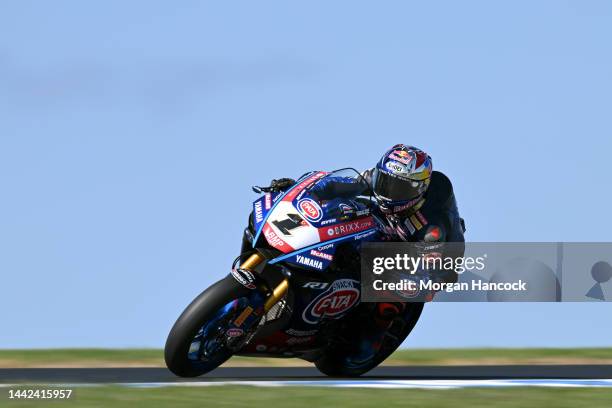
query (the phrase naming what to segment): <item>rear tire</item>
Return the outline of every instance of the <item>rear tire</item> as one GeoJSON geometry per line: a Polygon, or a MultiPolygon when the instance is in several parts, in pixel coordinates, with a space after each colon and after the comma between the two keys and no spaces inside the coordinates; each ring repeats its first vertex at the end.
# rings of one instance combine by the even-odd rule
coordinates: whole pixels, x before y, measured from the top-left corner
{"type": "Polygon", "coordinates": [[[196,377],[214,369],[230,358],[232,354],[220,355],[218,359],[205,363],[192,360],[188,358],[189,349],[194,338],[205,324],[214,317],[221,308],[235,299],[248,296],[249,290],[237,282],[231,275],[212,285],[192,301],[175,323],[168,336],[165,347],[164,357],[168,369],[178,376],[183,377],[196,377]]]}
{"type": "Polygon", "coordinates": [[[380,364],[393,353],[411,332],[415,326],[422,312],[424,303],[407,303],[403,316],[404,324],[400,332],[395,334],[400,341],[394,347],[388,348],[382,348],[379,352],[370,362],[358,367],[353,367],[348,365],[346,360],[348,352],[346,347],[340,346],[328,349],[319,360],[315,361],[315,365],[320,372],[332,377],[356,377],[366,373],[376,367],[380,364]]]}

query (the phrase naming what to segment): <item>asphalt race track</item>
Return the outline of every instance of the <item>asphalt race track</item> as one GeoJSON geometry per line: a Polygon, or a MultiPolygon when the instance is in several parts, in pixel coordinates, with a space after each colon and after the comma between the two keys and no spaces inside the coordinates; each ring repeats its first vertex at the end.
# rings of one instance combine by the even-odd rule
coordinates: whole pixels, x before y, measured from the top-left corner
{"type": "MultiPolygon", "coordinates": [[[[197,382],[250,381],[300,381],[311,380],[322,381],[339,380],[324,376],[313,367],[221,367],[208,374],[192,379],[178,378],[164,368],[38,368],[0,369],[0,384],[31,383],[56,384],[103,383],[164,383],[197,382]]],[[[525,379],[612,379],[612,365],[504,365],[502,366],[416,366],[406,367],[394,366],[378,367],[362,377],[350,379],[352,381],[395,380],[462,380],[525,379]]]]}

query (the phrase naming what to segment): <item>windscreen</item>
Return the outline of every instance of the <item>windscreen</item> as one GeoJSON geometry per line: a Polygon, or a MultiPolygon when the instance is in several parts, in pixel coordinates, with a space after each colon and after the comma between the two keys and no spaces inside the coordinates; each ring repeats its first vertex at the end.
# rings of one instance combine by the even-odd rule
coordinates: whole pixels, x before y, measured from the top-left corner
{"type": "Polygon", "coordinates": [[[356,170],[352,168],[344,168],[329,173],[312,186],[311,186],[308,193],[319,201],[324,201],[336,199],[344,199],[361,198],[360,202],[367,203],[371,202],[371,187],[367,180],[356,170]]]}

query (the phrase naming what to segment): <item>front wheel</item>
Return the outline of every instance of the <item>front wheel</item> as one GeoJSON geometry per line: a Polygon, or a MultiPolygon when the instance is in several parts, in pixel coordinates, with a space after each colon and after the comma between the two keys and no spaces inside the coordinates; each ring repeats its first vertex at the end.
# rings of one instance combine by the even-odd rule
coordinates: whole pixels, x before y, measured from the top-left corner
{"type": "Polygon", "coordinates": [[[235,281],[233,277],[229,276],[212,285],[198,296],[185,310],[177,320],[170,332],[165,345],[165,361],[169,370],[180,377],[196,377],[216,368],[232,356],[233,352],[226,344],[226,334],[227,326],[248,304],[249,290],[235,281]]]}

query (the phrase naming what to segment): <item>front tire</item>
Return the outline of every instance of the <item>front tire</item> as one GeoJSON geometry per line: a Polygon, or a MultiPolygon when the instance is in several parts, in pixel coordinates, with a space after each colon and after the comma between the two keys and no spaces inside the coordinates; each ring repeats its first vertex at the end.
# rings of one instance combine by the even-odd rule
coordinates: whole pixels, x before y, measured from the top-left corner
{"type": "Polygon", "coordinates": [[[195,377],[215,369],[233,355],[228,349],[206,361],[199,361],[189,358],[190,348],[194,339],[206,324],[217,316],[220,310],[231,302],[237,299],[248,296],[249,290],[237,282],[231,275],[212,285],[198,296],[191,303],[180,316],[170,331],[166,342],[164,355],[167,368],[179,377],[195,377]]]}

